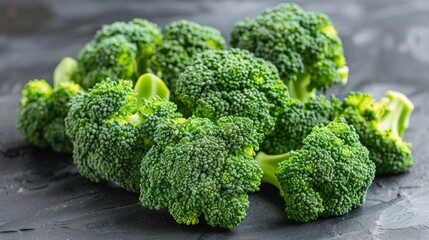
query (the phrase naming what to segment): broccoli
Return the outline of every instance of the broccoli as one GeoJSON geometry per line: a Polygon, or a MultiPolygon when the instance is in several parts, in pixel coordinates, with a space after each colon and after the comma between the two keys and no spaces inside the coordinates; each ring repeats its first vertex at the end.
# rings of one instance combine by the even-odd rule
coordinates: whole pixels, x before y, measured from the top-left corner
{"type": "Polygon", "coordinates": [[[213,50],[202,53],[196,57],[194,62],[185,69],[178,79],[176,93],[179,98],[192,112],[196,116],[209,118],[214,121],[225,116],[229,116],[248,117],[253,121],[258,132],[267,135],[274,129],[276,119],[284,110],[289,99],[287,87],[279,78],[277,70],[274,65],[262,59],[254,57],[251,53],[245,50],[237,49],[229,50],[213,50]]]}
{"type": "Polygon", "coordinates": [[[316,90],[325,90],[335,84],[344,84],[347,82],[348,70],[343,52],[341,41],[337,33],[328,16],[318,13],[306,12],[295,4],[281,4],[276,7],[267,10],[255,19],[248,19],[237,23],[234,27],[231,33],[231,47],[246,49],[252,52],[257,56],[272,62],[278,68],[281,78],[288,86],[292,98],[296,98],[304,102],[315,95],[316,90]]]}
{"type": "Polygon", "coordinates": [[[142,161],[141,170],[140,200],[144,206],[154,209],[166,208],[178,223],[190,225],[197,224],[201,215],[205,218],[208,224],[232,229],[244,220],[249,203],[248,198],[248,193],[257,191],[262,176],[262,172],[254,158],[255,152],[262,136],[255,131],[252,121],[246,118],[228,116],[220,118],[216,124],[206,118],[192,117],[188,119],[178,119],[166,121],[159,125],[154,136],[155,145],[151,148],[142,161]]]}
{"type": "Polygon", "coordinates": [[[264,152],[271,154],[279,154],[300,148],[303,140],[312,130],[316,125],[329,123],[342,111],[341,101],[334,96],[332,96],[327,100],[325,96],[322,95],[311,98],[305,103],[295,99],[290,100],[284,112],[278,117],[274,131],[266,137],[261,147],[264,152]]]}
{"type": "Polygon", "coordinates": [[[303,222],[307,222],[321,217],[325,217],[342,215],[365,202],[366,193],[373,180],[375,172],[375,165],[369,158],[368,150],[359,141],[359,137],[352,126],[345,124],[343,120],[336,119],[326,126],[315,126],[312,131],[303,141],[303,145],[300,149],[278,155],[268,155],[262,152],[258,153],[256,159],[265,173],[261,181],[270,183],[279,188],[286,205],[285,211],[290,219],[303,222]]]}
{"type": "Polygon", "coordinates": [[[402,136],[408,125],[410,116],[414,108],[412,103],[406,96],[401,93],[393,91],[388,91],[383,99],[377,102],[370,94],[355,92],[350,93],[343,103],[344,111],[342,115],[347,121],[347,122],[355,127],[358,134],[363,145],[369,149],[370,153],[370,159],[375,163],[377,170],[377,174],[392,173],[400,173],[405,171],[412,166],[413,160],[410,149],[411,144],[403,140],[402,136]]]}
{"type": "Polygon", "coordinates": [[[221,34],[218,30],[208,26],[202,26],[196,23],[184,20],[180,21],[174,22],[167,26],[164,36],[162,45],[159,47],[155,56],[154,67],[156,72],[165,82],[168,88],[172,91],[174,96],[176,86],[176,82],[180,74],[184,71],[186,67],[192,63],[194,56],[207,50],[220,50],[225,49],[225,41],[221,34]]]}
{"type": "Polygon", "coordinates": [[[68,104],[71,98],[75,96],[78,92],[82,90],[80,86],[72,82],[72,76],[75,76],[75,61],[70,58],[64,58],[54,71],[54,89],[44,80],[33,80],[28,82],[24,87],[22,91],[22,97],[20,101],[20,107],[17,111],[17,128],[21,136],[29,142],[39,147],[51,147],[54,151],[68,153],[72,152],[72,145],[65,133],[64,119],[66,116],[69,108],[68,104]]]}
{"type": "Polygon", "coordinates": [[[176,112],[176,105],[159,96],[168,97],[168,90],[160,79],[150,74],[145,74],[139,78],[134,89],[132,81],[126,80],[113,81],[108,79],[97,84],[87,92],[82,92],[72,99],[70,110],[66,119],[66,132],[73,144],[73,157],[80,173],[94,182],[99,182],[103,180],[109,180],[128,191],[139,192],[140,175],[139,171],[141,159],[153,144],[153,137],[156,126],[169,118],[182,117],[176,112]]]}
{"type": "Polygon", "coordinates": [[[140,75],[149,72],[152,59],[157,47],[161,44],[162,40],[161,31],[158,26],[143,19],[135,19],[127,23],[123,22],[116,22],[110,25],[103,26],[96,34],[93,40],[86,45],[80,52],[78,57],[79,71],[82,77],[81,84],[83,88],[89,89],[97,83],[108,78],[112,80],[121,79],[129,79],[135,82],[140,75]]]}

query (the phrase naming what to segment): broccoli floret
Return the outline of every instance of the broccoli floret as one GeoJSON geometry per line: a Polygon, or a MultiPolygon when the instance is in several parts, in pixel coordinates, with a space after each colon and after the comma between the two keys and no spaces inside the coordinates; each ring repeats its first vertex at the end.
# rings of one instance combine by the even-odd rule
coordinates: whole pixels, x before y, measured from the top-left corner
{"type": "Polygon", "coordinates": [[[82,90],[80,86],[72,82],[71,76],[75,76],[75,71],[69,71],[73,69],[66,66],[76,61],[68,57],[67,60],[62,60],[55,70],[54,75],[54,81],[55,85],[54,89],[44,80],[33,80],[28,82],[24,87],[22,91],[22,97],[20,103],[20,107],[17,111],[17,128],[21,136],[29,142],[39,147],[51,147],[54,151],[68,153],[72,152],[72,144],[65,134],[64,123],[64,119],[67,115],[70,99],[75,96],[78,92],[82,90]]]}
{"type": "Polygon", "coordinates": [[[344,84],[347,82],[348,72],[344,55],[341,41],[333,25],[328,16],[319,13],[307,12],[303,11],[297,4],[281,4],[274,8],[268,9],[255,19],[249,19],[237,23],[231,33],[231,43],[232,47],[247,49],[252,52],[258,57],[271,61],[278,69],[281,77],[289,87],[291,97],[304,101],[313,96],[317,90],[325,90],[335,84],[344,84]]]}
{"type": "Polygon", "coordinates": [[[205,118],[192,117],[188,119],[179,119],[167,121],[159,125],[154,137],[156,145],[151,148],[142,161],[141,172],[141,187],[140,199],[143,205],[153,209],[168,208],[170,213],[178,223],[190,225],[197,224],[202,214],[209,225],[233,228],[244,220],[249,203],[248,198],[248,193],[257,191],[262,177],[262,172],[254,158],[255,152],[258,148],[258,143],[262,136],[255,131],[251,119],[228,116],[219,119],[216,124],[205,118]]]}
{"type": "Polygon", "coordinates": [[[321,217],[325,217],[342,215],[365,202],[366,193],[373,180],[375,172],[375,165],[369,158],[368,150],[360,143],[359,138],[353,127],[346,124],[341,120],[335,120],[326,126],[316,126],[312,131],[303,141],[303,146],[298,150],[278,155],[268,155],[262,152],[257,155],[256,159],[265,173],[261,181],[270,183],[279,188],[286,205],[285,211],[290,219],[303,222],[307,222],[321,217]]]}
{"type": "Polygon", "coordinates": [[[325,96],[321,95],[319,96],[311,98],[305,103],[295,99],[291,99],[284,111],[277,119],[275,129],[271,134],[266,137],[261,147],[264,152],[271,154],[281,154],[301,147],[303,139],[311,132],[314,127],[320,124],[328,124],[342,111],[341,101],[332,95],[328,100],[325,96]]]}
{"type": "Polygon", "coordinates": [[[109,180],[129,191],[139,192],[140,175],[139,171],[141,159],[153,144],[153,137],[156,126],[169,118],[182,117],[176,112],[176,106],[158,95],[148,94],[147,88],[155,93],[160,92],[162,97],[170,95],[164,92],[166,88],[162,81],[150,74],[146,74],[139,78],[134,91],[132,81],[126,80],[114,81],[107,79],[97,84],[87,92],[83,92],[73,98],[70,110],[66,119],[66,132],[73,143],[73,157],[80,173],[91,180],[97,182],[109,180]],[[161,86],[160,90],[156,90],[155,86],[161,86]]]}
{"type": "Polygon", "coordinates": [[[287,87],[279,78],[277,70],[274,65],[262,59],[254,57],[251,53],[245,50],[237,49],[230,50],[217,50],[207,51],[197,56],[192,64],[188,66],[178,79],[176,93],[179,98],[192,112],[196,116],[209,118],[214,121],[224,116],[232,116],[245,117],[249,118],[253,121],[258,132],[267,135],[274,129],[276,119],[284,110],[289,99],[287,87]]]}
{"type": "Polygon", "coordinates": [[[167,26],[165,31],[162,45],[158,49],[157,53],[155,56],[154,66],[157,73],[165,81],[167,86],[174,94],[176,87],[176,81],[180,74],[184,71],[186,67],[192,63],[194,57],[198,54],[208,50],[220,50],[225,49],[225,41],[221,34],[217,29],[207,26],[203,26],[196,23],[184,20],[174,22],[167,26]]]}
{"type": "Polygon", "coordinates": [[[116,22],[110,25],[104,25],[96,34],[93,40],[89,43],[80,51],[78,59],[80,76],[82,76],[81,82],[82,88],[89,89],[97,83],[108,78],[112,80],[123,79],[129,79],[135,82],[140,75],[146,73],[150,72],[150,67],[151,59],[154,54],[156,49],[161,43],[161,30],[154,24],[142,19],[135,19],[127,23],[123,22],[116,22]]]}
{"type": "Polygon", "coordinates": [[[408,126],[410,117],[414,107],[412,103],[406,96],[401,93],[393,91],[388,91],[385,96],[378,102],[369,94],[358,92],[354,92],[350,93],[343,103],[344,111],[342,115],[347,121],[347,122],[355,127],[358,134],[363,145],[369,149],[370,153],[370,159],[375,163],[377,170],[377,174],[392,173],[400,173],[405,171],[413,165],[413,160],[410,148],[411,144],[402,139],[403,133],[408,126]]]}

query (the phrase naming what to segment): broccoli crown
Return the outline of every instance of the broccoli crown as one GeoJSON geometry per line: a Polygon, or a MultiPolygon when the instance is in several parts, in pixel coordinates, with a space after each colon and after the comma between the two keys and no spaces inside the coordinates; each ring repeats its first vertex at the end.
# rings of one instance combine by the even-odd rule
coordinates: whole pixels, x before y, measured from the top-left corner
{"type": "Polygon", "coordinates": [[[225,48],[225,41],[221,34],[217,29],[207,26],[203,26],[196,23],[184,20],[174,22],[167,26],[164,36],[163,43],[155,56],[155,66],[156,72],[160,73],[163,79],[174,94],[177,79],[187,66],[191,64],[194,57],[198,54],[208,50],[221,50],[225,48]]]}
{"type": "Polygon", "coordinates": [[[231,33],[231,44],[233,47],[246,49],[252,52],[258,57],[271,61],[278,69],[281,77],[288,85],[292,97],[305,100],[314,94],[314,90],[325,90],[335,84],[344,84],[347,80],[348,74],[348,70],[343,52],[341,41],[333,25],[328,16],[319,13],[307,12],[303,11],[297,4],[281,4],[274,8],[268,9],[255,19],[248,19],[237,23],[231,33]]]}
{"type": "Polygon", "coordinates": [[[107,78],[112,79],[122,78],[127,79],[136,79],[137,74],[137,64],[136,59],[137,49],[135,45],[131,43],[122,35],[120,35],[105,39],[98,42],[94,41],[87,44],[80,52],[78,57],[79,69],[81,76],[81,86],[86,89],[93,87],[97,83],[107,78]]]}
{"type": "MultiPolygon", "coordinates": [[[[176,106],[157,95],[148,99],[138,99],[139,93],[138,89],[133,90],[133,82],[128,80],[112,81],[107,79],[95,85],[89,92],[79,94],[72,101],[70,110],[66,119],[66,132],[73,143],[73,153],[74,159],[80,173],[91,180],[97,182],[104,180],[109,180],[129,191],[139,192],[139,186],[140,176],[139,171],[141,159],[153,144],[153,137],[155,126],[168,118],[180,117],[179,113],[175,113],[176,106]]],[[[135,86],[145,87],[141,83],[135,86]]]]}
{"type": "Polygon", "coordinates": [[[209,225],[232,228],[238,225],[245,217],[249,203],[247,194],[258,190],[262,172],[254,158],[261,136],[254,130],[252,121],[246,118],[228,116],[220,119],[215,123],[205,118],[192,117],[188,119],[178,119],[166,121],[157,128],[154,137],[156,144],[151,148],[142,161],[141,170],[141,187],[140,199],[143,205],[154,209],[167,208],[178,223],[190,225],[199,223],[199,218],[202,213],[209,225]]]}
{"type": "Polygon", "coordinates": [[[140,75],[150,71],[150,67],[151,59],[154,54],[156,49],[161,43],[161,30],[154,24],[142,19],[135,19],[127,23],[123,22],[116,22],[110,25],[104,25],[96,34],[93,40],[86,45],[80,52],[78,57],[79,71],[82,77],[81,84],[85,89],[89,89],[97,83],[108,78],[112,80],[119,79],[130,79],[135,82],[140,75]]]}
{"type": "Polygon", "coordinates": [[[17,111],[17,128],[21,136],[28,141],[33,144],[40,147],[51,147],[54,151],[67,153],[72,151],[72,144],[65,134],[64,123],[64,119],[66,116],[69,108],[68,104],[71,98],[75,96],[81,89],[79,85],[71,82],[60,82],[54,90],[45,80],[32,80],[27,83],[22,91],[21,106],[17,111]]]}
{"type": "Polygon", "coordinates": [[[204,117],[214,120],[224,116],[232,116],[245,117],[249,118],[253,121],[258,132],[267,135],[274,129],[276,117],[283,112],[289,99],[287,87],[279,78],[277,70],[274,65],[262,59],[254,57],[251,53],[245,50],[235,49],[230,50],[217,50],[207,51],[197,56],[192,64],[185,69],[178,79],[176,93],[181,101],[191,110],[193,114],[200,117],[204,117]]]}
{"type": "Polygon", "coordinates": [[[347,121],[347,122],[355,127],[358,134],[363,145],[369,149],[370,153],[370,159],[375,163],[377,170],[377,174],[390,173],[400,173],[405,171],[413,165],[413,160],[410,148],[411,144],[402,140],[402,135],[408,126],[410,116],[413,109],[413,105],[409,99],[399,92],[389,91],[384,98],[378,102],[369,94],[358,92],[354,92],[350,93],[343,103],[344,110],[342,115],[347,121]]]}
{"type": "Polygon", "coordinates": [[[312,131],[303,141],[303,145],[300,149],[287,154],[270,156],[263,153],[258,154],[257,158],[264,171],[264,177],[279,188],[286,204],[285,210],[289,218],[298,221],[306,222],[321,217],[336,216],[344,214],[365,202],[366,193],[373,180],[375,172],[375,165],[369,158],[369,152],[360,142],[354,128],[337,119],[326,126],[316,126],[312,131]]]}
{"type": "Polygon", "coordinates": [[[325,96],[322,95],[311,98],[305,103],[295,99],[291,99],[284,111],[277,119],[275,129],[264,141],[261,148],[262,148],[264,152],[271,154],[279,154],[300,148],[303,140],[312,130],[317,125],[330,123],[342,110],[340,101],[334,96],[332,96],[327,100],[325,96]]]}

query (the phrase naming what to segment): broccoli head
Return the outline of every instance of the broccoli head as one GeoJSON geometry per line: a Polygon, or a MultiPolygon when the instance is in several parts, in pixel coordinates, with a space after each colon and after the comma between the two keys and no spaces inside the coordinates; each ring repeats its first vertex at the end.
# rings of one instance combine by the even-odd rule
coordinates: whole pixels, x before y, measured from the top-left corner
{"type": "Polygon", "coordinates": [[[405,171],[412,166],[413,160],[410,148],[411,144],[402,140],[402,135],[408,126],[410,117],[414,107],[412,103],[406,96],[401,93],[393,91],[388,91],[383,99],[377,102],[370,94],[355,92],[350,93],[343,103],[344,110],[342,115],[347,121],[347,122],[355,127],[358,134],[363,145],[369,149],[370,155],[370,159],[375,163],[377,170],[377,174],[390,173],[400,173],[405,171]]]}
{"type": "Polygon", "coordinates": [[[165,81],[167,86],[174,94],[176,86],[176,81],[180,74],[184,71],[186,67],[192,63],[194,56],[207,50],[221,50],[225,48],[225,41],[221,34],[217,29],[207,26],[202,26],[196,23],[184,20],[180,21],[174,22],[167,26],[165,31],[162,45],[158,49],[157,53],[155,56],[154,66],[157,73],[165,81]]]}
{"type": "Polygon", "coordinates": [[[104,25],[96,34],[93,40],[86,45],[80,52],[78,57],[79,71],[82,77],[81,84],[83,88],[88,89],[97,83],[108,78],[112,80],[121,79],[129,79],[135,82],[140,75],[146,73],[150,72],[150,68],[151,60],[157,48],[161,43],[161,30],[154,24],[142,19],[135,19],[127,23],[123,22],[116,22],[110,25],[104,25]]]}
{"type": "Polygon", "coordinates": [[[258,57],[271,61],[278,69],[281,77],[288,85],[291,97],[304,101],[314,95],[316,90],[325,90],[335,84],[344,84],[347,82],[348,70],[343,52],[342,43],[333,25],[328,16],[319,13],[307,12],[303,11],[297,4],[280,4],[274,8],[268,9],[255,19],[248,19],[237,23],[231,33],[231,43],[232,47],[247,49],[252,52],[258,57]]]}
{"type": "Polygon", "coordinates": [[[139,171],[141,159],[153,144],[153,137],[156,126],[169,118],[176,118],[182,116],[176,112],[176,105],[159,96],[168,96],[168,93],[163,93],[166,89],[165,85],[161,84],[159,79],[150,74],[146,74],[139,78],[134,90],[132,81],[125,80],[113,81],[107,79],[97,84],[87,92],[81,92],[72,101],[70,110],[66,119],[66,132],[73,143],[73,157],[80,173],[91,180],[97,182],[104,180],[109,180],[129,191],[139,192],[140,175],[139,171]],[[148,94],[147,88],[154,92],[161,92],[161,94],[148,94]],[[148,77],[156,82],[147,81],[148,77]],[[158,85],[162,89],[155,89],[158,85]]]}
{"type": "Polygon", "coordinates": [[[76,62],[70,58],[66,58],[66,60],[62,60],[55,70],[54,75],[54,79],[55,87],[53,88],[44,80],[33,80],[28,82],[24,87],[22,91],[22,97],[20,103],[20,107],[17,111],[17,128],[21,136],[29,142],[39,147],[51,147],[54,151],[68,153],[72,152],[72,144],[65,134],[64,119],[67,115],[70,100],[82,89],[79,85],[72,82],[70,76],[75,76],[76,71],[70,71],[74,69],[65,66],[76,62]]]}
{"type": "Polygon", "coordinates": [[[334,96],[332,96],[327,100],[325,96],[322,95],[310,98],[307,102],[304,103],[295,99],[291,99],[284,111],[277,119],[275,129],[271,134],[267,136],[262,145],[263,151],[270,154],[279,154],[300,148],[303,140],[312,130],[317,125],[330,123],[342,110],[341,101],[334,96]]]}
{"type": "Polygon", "coordinates": [[[257,155],[256,159],[265,173],[261,181],[270,183],[279,188],[286,204],[285,211],[290,219],[303,222],[314,220],[320,217],[325,217],[342,215],[365,202],[366,193],[373,180],[375,172],[375,165],[369,158],[369,152],[360,142],[354,128],[337,119],[325,126],[316,126],[308,136],[303,140],[302,147],[298,150],[278,155],[268,155],[262,152],[257,155]]]}
{"type": "Polygon", "coordinates": [[[267,135],[274,129],[276,119],[284,110],[289,99],[287,87],[279,78],[277,70],[274,65],[262,59],[254,57],[251,53],[245,50],[237,49],[230,50],[217,50],[207,51],[197,56],[192,64],[188,66],[178,79],[176,93],[179,98],[192,112],[195,116],[208,118],[215,121],[215,120],[225,116],[232,116],[245,117],[249,118],[253,121],[258,132],[267,135]]]}
{"type": "Polygon", "coordinates": [[[252,121],[246,118],[228,116],[221,118],[215,123],[206,118],[192,117],[188,119],[178,119],[166,121],[158,126],[153,139],[156,143],[144,157],[141,167],[141,187],[140,200],[144,206],[155,209],[166,208],[178,223],[190,225],[197,224],[202,214],[209,225],[233,228],[244,220],[249,203],[248,198],[248,193],[257,191],[262,177],[262,172],[254,158],[255,152],[258,148],[258,143],[262,136],[255,131],[252,121]]]}

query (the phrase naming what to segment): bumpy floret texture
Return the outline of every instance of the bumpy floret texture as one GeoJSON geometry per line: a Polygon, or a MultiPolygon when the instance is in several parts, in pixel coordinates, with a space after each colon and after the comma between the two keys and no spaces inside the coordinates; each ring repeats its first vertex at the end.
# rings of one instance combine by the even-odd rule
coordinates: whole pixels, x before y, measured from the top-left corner
{"type": "Polygon", "coordinates": [[[263,151],[269,154],[279,154],[301,148],[303,140],[312,130],[317,125],[330,123],[342,110],[341,103],[336,97],[332,96],[327,100],[325,96],[321,95],[320,96],[314,97],[305,103],[295,99],[291,99],[286,107],[284,112],[277,118],[275,130],[264,140],[262,147],[263,151]]]}
{"type": "Polygon", "coordinates": [[[123,79],[128,79],[136,81],[139,76],[150,71],[150,67],[151,59],[155,52],[157,47],[161,44],[161,30],[154,24],[142,19],[135,19],[127,23],[123,22],[116,22],[110,25],[106,25],[96,33],[95,38],[82,49],[78,56],[79,72],[82,77],[81,84],[83,88],[88,89],[103,80],[109,78],[110,80],[123,79]]]}
{"type": "Polygon", "coordinates": [[[336,216],[344,214],[364,203],[367,190],[372,182],[375,172],[375,165],[369,158],[368,151],[359,141],[359,137],[352,126],[336,121],[324,127],[315,127],[312,132],[304,139],[302,149],[292,152],[289,159],[280,163],[277,170],[276,175],[282,191],[281,191],[286,203],[286,212],[289,218],[299,221],[306,222],[321,217],[336,216]]]}
{"type": "Polygon", "coordinates": [[[139,171],[141,159],[153,144],[152,138],[155,126],[168,118],[181,117],[176,112],[176,106],[172,103],[158,97],[154,97],[148,100],[144,99],[137,99],[137,95],[132,88],[133,83],[127,80],[115,81],[106,80],[94,86],[89,92],[80,94],[73,99],[70,111],[66,119],[67,134],[74,144],[73,157],[80,173],[91,180],[97,182],[104,180],[109,180],[129,191],[139,192],[139,186],[140,176],[139,171]]]}
{"type": "Polygon", "coordinates": [[[355,127],[358,134],[363,145],[369,149],[370,154],[370,158],[375,164],[377,168],[377,174],[392,173],[400,173],[405,171],[413,165],[413,159],[410,148],[411,144],[402,139],[402,134],[406,127],[401,127],[401,123],[408,125],[410,110],[407,110],[407,103],[402,102],[402,100],[385,98],[378,102],[369,94],[357,92],[352,92],[344,101],[344,111],[342,115],[347,121],[347,122],[355,127]]]}
{"type": "Polygon", "coordinates": [[[202,214],[209,225],[232,228],[238,225],[245,217],[249,203],[247,194],[257,190],[262,176],[262,172],[254,158],[261,135],[256,133],[251,120],[245,118],[231,117],[220,118],[217,125],[208,119],[192,117],[193,118],[171,120],[160,125],[156,131],[154,137],[156,144],[151,148],[142,161],[141,172],[142,177],[140,199],[143,205],[153,209],[167,208],[176,221],[183,224],[197,224],[202,214]]]}
{"type": "Polygon", "coordinates": [[[68,153],[72,151],[72,145],[65,133],[64,119],[67,115],[69,107],[68,103],[81,89],[79,85],[69,82],[62,82],[54,89],[44,80],[32,80],[26,84],[22,92],[21,106],[17,111],[17,128],[23,138],[35,145],[41,147],[51,147],[54,151],[68,153]]]}
{"type": "Polygon", "coordinates": [[[198,54],[208,50],[221,50],[225,48],[225,41],[221,34],[217,29],[207,26],[203,26],[196,23],[184,20],[174,22],[167,26],[164,36],[162,46],[157,50],[155,65],[156,70],[174,95],[176,84],[176,80],[186,67],[192,63],[194,57],[198,54]]]}
{"type": "Polygon", "coordinates": [[[276,118],[285,109],[289,97],[286,85],[279,78],[277,69],[270,63],[262,59],[254,57],[251,53],[245,50],[235,49],[230,50],[217,50],[207,51],[199,55],[195,60],[192,65],[188,66],[178,79],[176,93],[181,101],[191,110],[194,115],[201,117],[205,117],[215,120],[225,116],[236,116],[249,118],[253,121],[258,132],[267,135],[274,129],[276,118]]]}
{"type": "Polygon", "coordinates": [[[268,9],[255,19],[248,19],[236,24],[231,34],[231,44],[233,47],[246,49],[252,52],[258,57],[271,61],[278,69],[281,77],[288,85],[291,91],[296,91],[298,96],[300,91],[324,90],[334,84],[343,83],[347,80],[348,71],[343,52],[341,41],[330,20],[326,15],[318,13],[306,12],[295,4],[281,4],[273,8],[268,9]],[[306,88],[308,88],[303,90],[292,86],[301,85],[301,81],[308,81],[306,88]]]}

